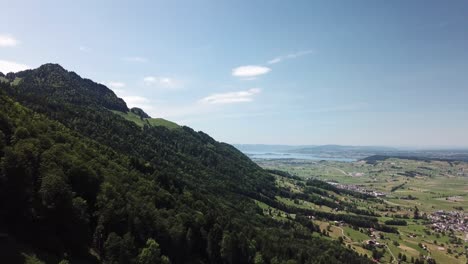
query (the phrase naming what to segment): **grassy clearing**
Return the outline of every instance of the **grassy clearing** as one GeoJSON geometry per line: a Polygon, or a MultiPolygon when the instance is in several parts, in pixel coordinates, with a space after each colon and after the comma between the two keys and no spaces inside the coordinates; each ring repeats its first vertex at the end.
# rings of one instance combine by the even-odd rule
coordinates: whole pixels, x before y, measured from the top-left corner
{"type": "Polygon", "coordinates": [[[11,85],[15,86],[19,84],[21,82],[22,78],[16,77],[11,83],[11,85]]]}
{"type": "Polygon", "coordinates": [[[119,115],[128,120],[133,122],[139,126],[142,127],[146,124],[146,125],[153,126],[161,126],[165,127],[169,129],[175,129],[180,127],[179,125],[173,122],[166,120],[162,118],[141,118],[137,115],[136,114],[131,112],[125,113],[118,111],[111,111],[114,113],[119,115]]]}
{"type": "Polygon", "coordinates": [[[266,215],[270,215],[273,219],[281,221],[289,221],[289,218],[295,219],[295,215],[293,214],[289,214],[283,211],[272,207],[262,202],[257,200],[252,200],[263,210],[263,214],[266,215]]]}

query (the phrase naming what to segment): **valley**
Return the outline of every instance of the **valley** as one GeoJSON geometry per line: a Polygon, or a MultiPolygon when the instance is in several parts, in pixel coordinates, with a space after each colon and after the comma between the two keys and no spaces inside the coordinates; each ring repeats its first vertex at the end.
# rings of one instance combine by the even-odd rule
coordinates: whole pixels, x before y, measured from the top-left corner
{"type": "MultiPolygon", "coordinates": [[[[313,215],[309,216],[313,223],[319,226],[322,236],[337,240],[360,254],[364,254],[385,263],[466,263],[468,243],[468,215],[465,210],[468,206],[468,163],[460,161],[450,161],[391,158],[375,160],[371,158],[353,162],[300,160],[292,159],[255,159],[255,162],[275,175],[277,185],[291,193],[276,199],[291,207],[331,214],[361,215],[356,209],[372,212],[380,223],[397,229],[388,233],[375,227],[360,226],[353,223],[334,219],[327,215],[313,215]],[[318,195],[327,201],[328,206],[310,202],[310,196],[318,195]],[[333,203],[345,205],[345,208],[333,207],[333,203]],[[359,197],[356,192],[367,196],[359,197]],[[356,206],[351,211],[349,205],[356,206]],[[325,184],[316,185],[320,181],[325,184]]],[[[288,219],[296,217],[294,213],[288,213],[263,205],[264,212],[276,219],[288,219]]]]}
{"type": "Polygon", "coordinates": [[[0,36],[0,264],[410,264],[468,264],[468,48],[468,1],[304,1],[181,1],[57,1],[32,1],[16,0],[3,3],[0,36]]]}

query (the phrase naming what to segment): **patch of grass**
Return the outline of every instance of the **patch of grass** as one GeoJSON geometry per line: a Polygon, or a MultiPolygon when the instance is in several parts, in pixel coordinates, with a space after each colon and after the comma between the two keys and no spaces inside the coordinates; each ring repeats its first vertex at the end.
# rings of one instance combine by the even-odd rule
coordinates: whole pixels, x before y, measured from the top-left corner
{"type": "Polygon", "coordinates": [[[298,203],[295,203],[294,200],[287,198],[279,196],[276,196],[276,199],[281,202],[289,206],[306,209],[311,209],[319,211],[328,212],[333,212],[333,209],[329,207],[322,205],[322,206],[306,201],[300,199],[296,199],[298,200],[298,203]]]}
{"type": "Polygon", "coordinates": [[[362,233],[359,231],[349,227],[345,226],[346,227],[342,227],[344,231],[346,236],[350,237],[354,242],[362,242],[370,239],[370,237],[363,233],[362,233]]]}
{"type": "Polygon", "coordinates": [[[16,77],[13,81],[12,83],[11,81],[11,85],[15,86],[19,84],[21,82],[22,78],[16,77]]]}
{"type": "Polygon", "coordinates": [[[131,121],[138,125],[138,126],[143,127],[145,124],[151,126],[161,126],[165,127],[169,129],[175,129],[180,127],[179,125],[175,123],[162,118],[141,118],[137,115],[134,113],[130,112],[126,113],[114,110],[112,112],[126,119],[127,120],[131,121]]]}
{"type": "Polygon", "coordinates": [[[30,255],[30,254],[23,253],[24,260],[25,262],[23,263],[28,264],[44,264],[46,263],[42,261],[37,258],[34,254],[30,255]]]}
{"type": "Polygon", "coordinates": [[[171,121],[161,118],[148,118],[150,119],[146,119],[152,127],[153,126],[163,126],[168,128],[171,129],[179,128],[180,126],[177,124],[171,121]]]}
{"type": "Polygon", "coordinates": [[[294,219],[295,218],[295,214],[287,214],[287,213],[283,211],[270,206],[262,202],[257,200],[252,200],[263,210],[263,214],[266,215],[270,215],[272,219],[278,220],[281,221],[289,221],[291,220],[287,218],[289,217],[294,219]]]}

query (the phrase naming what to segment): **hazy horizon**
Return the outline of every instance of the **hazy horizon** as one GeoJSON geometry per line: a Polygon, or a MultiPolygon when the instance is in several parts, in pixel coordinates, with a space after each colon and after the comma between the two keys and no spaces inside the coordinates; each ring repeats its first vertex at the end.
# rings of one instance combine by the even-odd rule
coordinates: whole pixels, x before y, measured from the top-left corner
{"type": "Polygon", "coordinates": [[[134,2],[114,1],[83,1],[77,2],[45,1],[21,1],[3,2],[0,32],[0,72],[19,71],[51,62],[109,87],[131,107],[141,107],[153,117],[162,117],[207,133],[219,141],[231,143],[256,143],[300,145],[322,145],[389,146],[421,148],[468,148],[468,76],[468,42],[467,25],[468,1],[354,1],[350,2],[308,1],[247,1],[224,2],[216,1],[138,1],[134,2]]]}
{"type": "Polygon", "coordinates": [[[339,144],[274,144],[240,143],[229,143],[235,146],[239,146],[243,145],[248,146],[267,146],[290,147],[308,147],[331,146],[355,147],[375,147],[390,148],[394,148],[400,150],[416,150],[414,151],[423,150],[429,151],[432,150],[468,150],[468,146],[435,146],[437,145],[432,146],[428,145],[424,146],[413,146],[409,145],[405,146],[389,145],[361,145],[339,144]]]}

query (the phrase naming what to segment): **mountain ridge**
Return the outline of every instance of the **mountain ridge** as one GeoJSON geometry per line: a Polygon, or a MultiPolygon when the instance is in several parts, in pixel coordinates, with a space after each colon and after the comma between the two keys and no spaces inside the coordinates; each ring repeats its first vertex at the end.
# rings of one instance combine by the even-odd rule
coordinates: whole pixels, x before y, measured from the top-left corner
{"type": "Polygon", "coordinates": [[[89,79],[82,78],[74,72],[66,70],[58,64],[49,63],[41,66],[36,69],[27,70],[15,73],[7,73],[6,78],[12,83],[16,78],[20,78],[23,85],[16,85],[17,88],[22,89],[21,93],[46,93],[51,97],[59,97],[68,103],[80,103],[88,105],[100,105],[112,110],[116,110],[124,112],[128,112],[129,110],[126,104],[122,99],[117,97],[114,92],[104,85],[95,82],[89,79]],[[77,90],[81,91],[78,94],[77,90]]]}
{"type": "Polygon", "coordinates": [[[0,187],[1,193],[0,214],[5,221],[0,223],[0,230],[6,234],[6,244],[16,258],[21,259],[22,250],[31,250],[52,263],[58,263],[61,259],[94,263],[140,263],[143,252],[154,252],[154,261],[165,263],[201,263],[284,263],[288,262],[321,263],[365,263],[369,260],[334,242],[313,235],[317,228],[297,211],[297,220],[291,219],[284,223],[272,219],[262,213],[255,201],[260,199],[271,204],[279,204],[275,197],[282,191],[275,185],[275,177],[262,169],[239,151],[230,145],[216,141],[208,135],[184,126],[177,129],[169,129],[163,126],[140,126],[112,112],[109,108],[128,110],[126,104],[107,88],[53,65],[10,75],[10,80],[22,79],[15,84],[0,82],[0,98],[2,102],[0,114],[0,187]],[[100,96],[88,99],[97,92],[100,96]],[[70,235],[75,228],[76,238],[70,235]],[[14,201],[11,205],[2,201],[14,201]]]}

